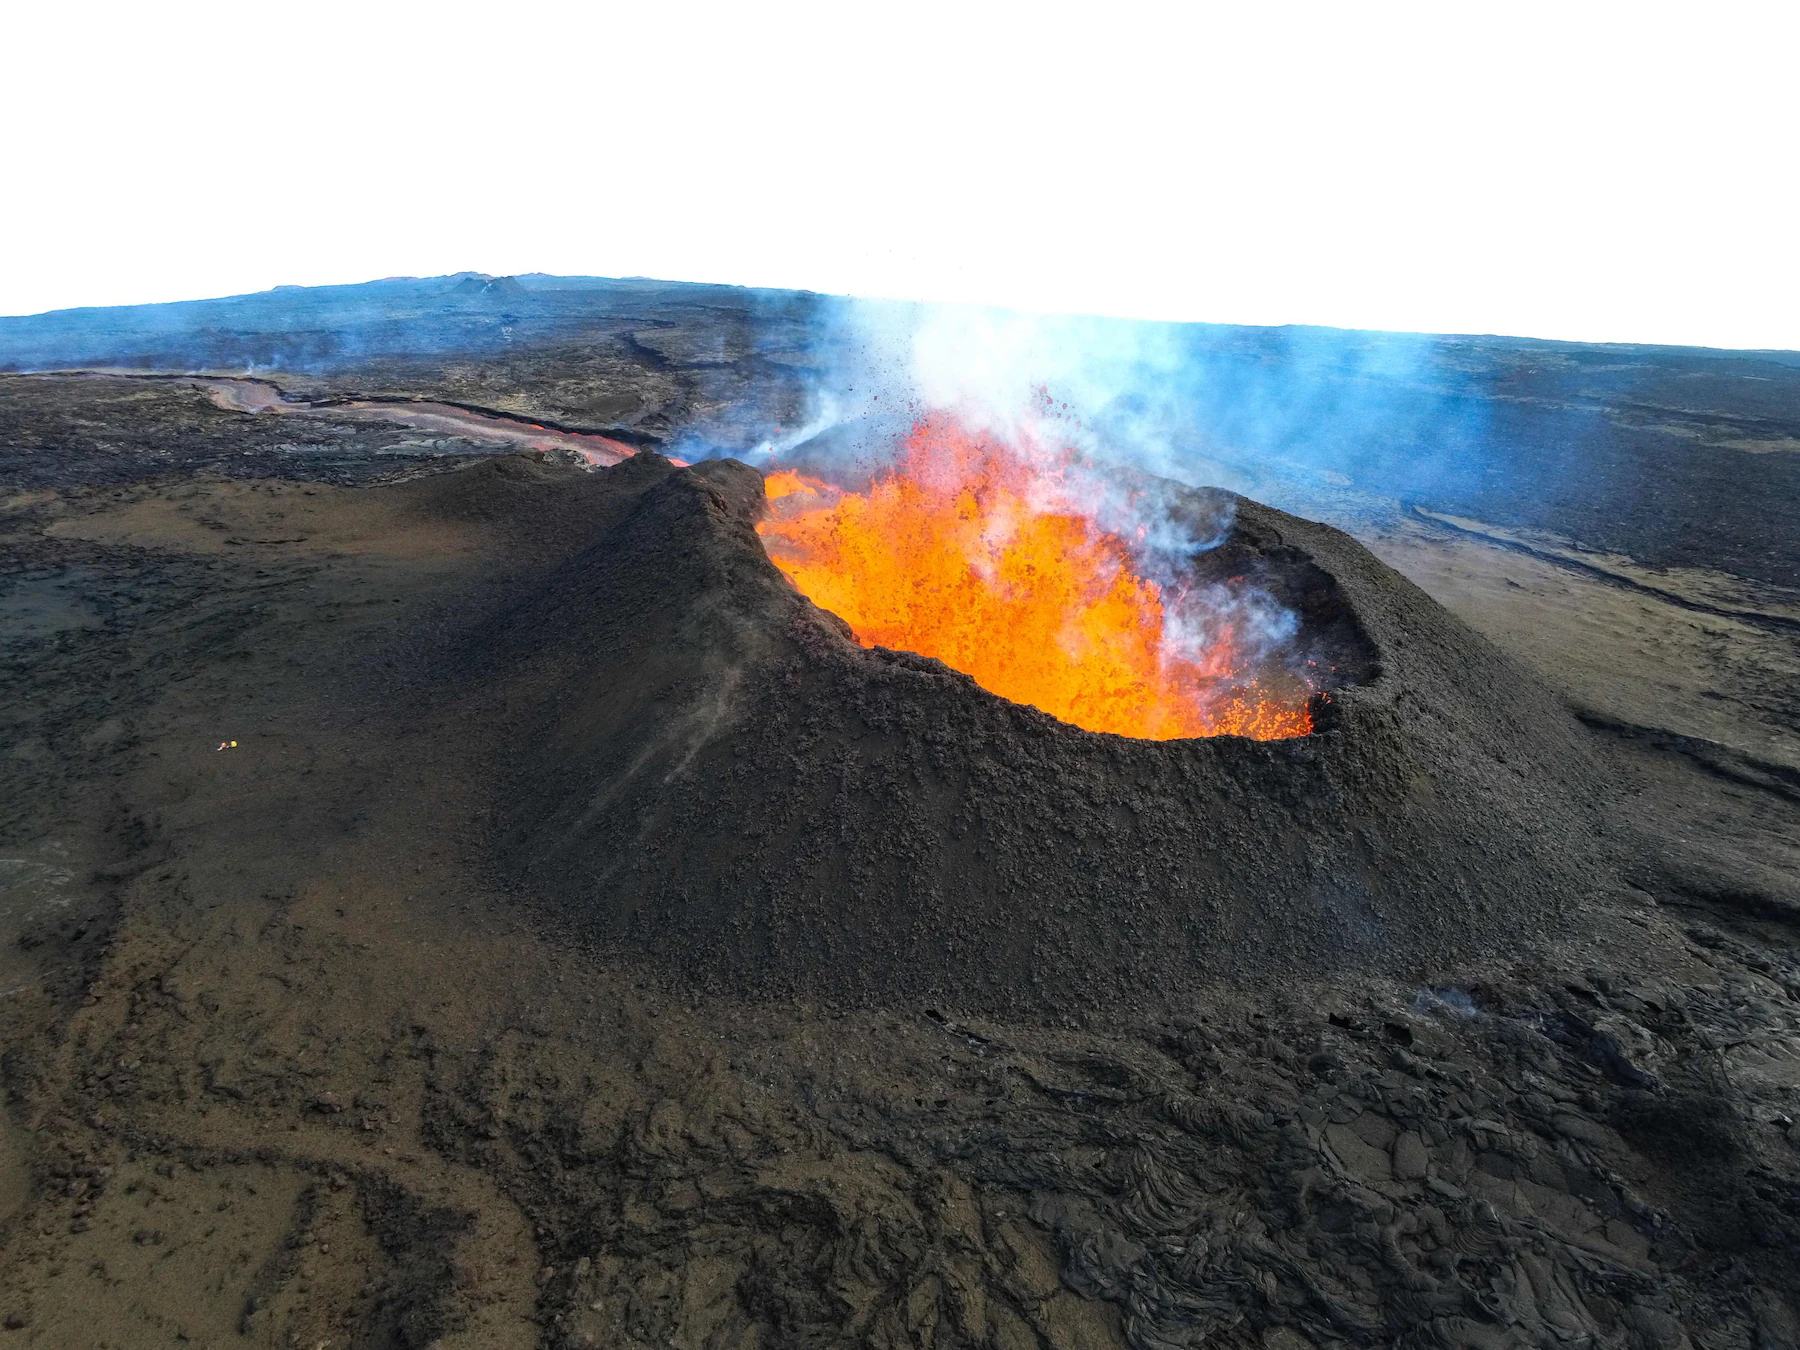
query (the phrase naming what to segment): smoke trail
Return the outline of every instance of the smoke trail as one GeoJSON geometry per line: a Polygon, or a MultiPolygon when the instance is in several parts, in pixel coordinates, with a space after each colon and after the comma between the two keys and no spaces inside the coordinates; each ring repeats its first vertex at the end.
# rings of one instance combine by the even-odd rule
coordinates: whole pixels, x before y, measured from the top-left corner
{"type": "Polygon", "coordinates": [[[1292,509],[1314,513],[1345,488],[1384,498],[1417,498],[1449,479],[1472,482],[1491,466],[1486,437],[1490,390],[1470,369],[1463,341],[1422,336],[1295,328],[1260,329],[1021,314],[974,307],[821,299],[816,320],[815,371],[803,425],[751,450],[751,462],[778,460],[856,485],[883,464],[898,436],[927,410],[950,410],[966,423],[1011,439],[1054,418],[1062,435],[1090,464],[1124,466],[1196,486],[1218,486],[1292,509]]]}
{"type": "Polygon", "coordinates": [[[859,492],[890,465],[920,418],[943,416],[1044,460],[1033,505],[1047,512],[1078,515],[1129,544],[1139,570],[1163,590],[1165,656],[1204,667],[1211,652],[1236,652],[1249,672],[1282,666],[1303,678],[1309,656],[1297,617],[1250,577],[1204,583],[1196,559],[1226,541],[1234,522],[1234,498],[1173,489],[1214,486],[1346,526],[1431,487],[1444,471],[1479,471],[1485,406],[1458,360],[1455,340],[1313,329],[1248,329],[1015,313],[982,308],[820,298],[817,305],[805,423],[745,455],[754,463],[798,469],[859,492]]]}

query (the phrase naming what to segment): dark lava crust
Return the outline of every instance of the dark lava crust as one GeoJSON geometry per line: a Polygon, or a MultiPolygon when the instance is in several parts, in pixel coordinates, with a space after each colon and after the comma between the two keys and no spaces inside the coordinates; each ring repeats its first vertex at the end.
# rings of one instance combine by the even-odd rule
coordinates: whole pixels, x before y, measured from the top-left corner
{"type": "Polygon", "coordinates": [[[600,526],[591,543],[494,631],[486,650],[510,682],[529,669],[500,811],[501,860],[517,881],[564,904],[596,938],[651,957],[703,985],[858,1001],[932,997],[961,1008],[1056,1011],[1165,1000],[1203,981],[1261,981],[1346,968],[1424,979],[1487,954],[1512,953],[1617,883],[1597,836],[1598,779],[1573,720],[1550,691],[1345,534],[1242,499],[1223,555],[1290,584],[1312,640],[1343,648],[1350,683],[1333,695],[1334,713],[1313,736],[1265,744],[1230,737],[1156,743],[1088,732],[997,697],[932,658],[856,645],[842,622],[799,595],[767,559],[753,526],[765,504],[759,474],[731,460],[682,469],[648,453],[596,476],[590,497],[600,526]]]}

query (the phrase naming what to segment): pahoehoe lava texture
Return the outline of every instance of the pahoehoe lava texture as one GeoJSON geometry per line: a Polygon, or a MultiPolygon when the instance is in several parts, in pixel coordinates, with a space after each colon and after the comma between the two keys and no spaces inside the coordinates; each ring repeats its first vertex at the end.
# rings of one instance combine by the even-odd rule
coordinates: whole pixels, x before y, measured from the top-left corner
{"type": "Polygon", "coordinates": [[[490,633],[485,656],[516,691],[515,760],[504,769],[498,840],[503,866],[530,890],[560,902],[598,939],[666,962],[673,979],[850,1001],[932,997],[961,1008],[1065,1010],[1171,998],[1200,981],[1253,980],[1349,967],[1419,977],[1526,942],[1617,883],[1596,832],[1599,781],[1571,717],[1545,688],[1345,534],[1242,499],[1222,556],[1262,577],[1302,610],[1306,636],[1346,677],[1313,736],[1264,744],[1229,737],[1155,743],[1087,732],[992,695],[933,659],[856,645],[843,623],[796,592],[767,559],[753,526],[765,504],[759,474],[730,460],[680,469],[649,453],[595,476],[593,541],[490,633]]]}

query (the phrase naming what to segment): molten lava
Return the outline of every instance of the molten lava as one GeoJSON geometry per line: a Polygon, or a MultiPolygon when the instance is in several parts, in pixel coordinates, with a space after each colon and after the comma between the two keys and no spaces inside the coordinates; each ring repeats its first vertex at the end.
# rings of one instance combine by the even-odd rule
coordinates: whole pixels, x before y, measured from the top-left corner
{"type": "Polygon", "coordinates": [[[791,471],[771,472],[764,483],[772,510],[758,528],[770,557],[806,596],[845,620],[863,645],[906,650],[938,658],[994,693],[1089,730],[1157,740],[1227,734],[1267,740],[1305,735],[1313,728],[1305,685],[1296,679],[1280,698],[1262,687],[1229,613],[1208,624],[1206,645],[1198,651],[1174,639],[1162,587],[1140,574],[1131,547],[1062,501],[1060,465],[941,418],[920,422],[905,441],[898,464],[863,493],[846,493],[791,471]]]}

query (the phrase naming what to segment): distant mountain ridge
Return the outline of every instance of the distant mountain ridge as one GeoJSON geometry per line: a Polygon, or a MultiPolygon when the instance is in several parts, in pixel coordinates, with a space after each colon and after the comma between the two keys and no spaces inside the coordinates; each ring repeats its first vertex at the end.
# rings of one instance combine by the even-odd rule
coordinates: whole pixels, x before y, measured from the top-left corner
{"type": "Polygon", "coordinates": [[[311,287],[286,286],[244,295],[143,305],[73,309],[0,319],[0,371],[109,367],[175,370],[212,369],[281,369],[319,373],[374,359],[465,353],[472,355],[568,333],[597,318],[630,321],[674,304],[754,309],[767,300],[782,308],[802,293],[762,292],[740,287],[633,279],[492,276],[464,271],[440,277],[398,277],[346,285],[311,287]]]}
{"type": "MultiPolygon", "coordinates": [[[[109,366],[155,369],[284,369],[319,372],[374,358],[481,352],[564,333],[596,319],[629,321],[671,308],[720,307],[749,315],[772,310],[790,319],[848,302],[840,297],[721,284],[534,273],[499,277],[473,271],[430,277],[393,277],[359,283],[310,287],[289,285],[242,295],[129,306],[76,308],[23,316],[0,316],[0,372],[109,366]]],[[[1238,341],[1264,335],[1329,346],[1340,343],[1470,344],[1488,349],[1626,353],[1637,356],[1756,360],[1800,369],[1800,352],[1761,352],[1623,344],[1592,344],[1509,337],[1388,333],[1291,325],[1276,327],[1191,323],[1154,326],[1238,341]]]]}

